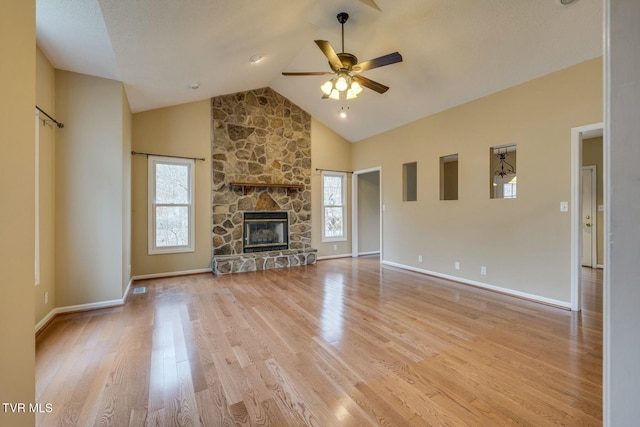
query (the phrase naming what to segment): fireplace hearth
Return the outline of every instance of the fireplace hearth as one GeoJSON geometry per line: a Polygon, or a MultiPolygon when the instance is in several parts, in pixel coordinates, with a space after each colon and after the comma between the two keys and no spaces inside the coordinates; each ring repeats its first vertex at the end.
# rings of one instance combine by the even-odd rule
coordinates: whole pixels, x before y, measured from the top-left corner
{"type": "Polygon", "coordinates": [[[262,211],[258,212],[244,212],[244,219],[243,252],[246,253],[270,251],[285,250],[289,248],[288,218],[288,212],[284,211],[279,211],[275,212],[269,211],[262,211]]]}

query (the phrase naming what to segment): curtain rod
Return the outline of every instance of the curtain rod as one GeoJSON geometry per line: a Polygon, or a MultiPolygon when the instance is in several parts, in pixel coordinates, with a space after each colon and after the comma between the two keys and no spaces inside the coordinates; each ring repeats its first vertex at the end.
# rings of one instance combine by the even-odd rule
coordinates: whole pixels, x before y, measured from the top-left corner
{"type": "Polygon", "coordinates": [[[55,123],[58,128],[64,128],[64,124],[61,122],[59,122],[39,107],[36,104],[35,108],[40,112],[46,116],[48,118],[54,123],[55,123]]]}
{"type": "Polygon", "coordinates": [[[187,159],[192,160],[203,161],[207,160],[205,158],[185,157],[186,156],[165,155],[150,153],[132,151],[131,152],[132,155],[144,155],[148,157],[149,156],[156,156],[174,158],[187,159]]]}
{"type": "Polygon", "coordinates": [[[338,172],[343,173],[347,173],[351,174],[354,172],[350,171],[337,170],[327,169],[318,168],[314,169],[317,171],[338,172]]]}

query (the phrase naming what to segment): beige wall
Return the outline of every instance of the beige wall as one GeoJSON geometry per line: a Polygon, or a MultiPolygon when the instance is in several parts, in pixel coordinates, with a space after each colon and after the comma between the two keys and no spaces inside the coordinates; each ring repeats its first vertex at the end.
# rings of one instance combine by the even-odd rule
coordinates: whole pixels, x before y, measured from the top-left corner
{"type": "Polygon", "coordinates": [[[353,167],[357,170],[382,165],[383,204],[386,208],[383,217],[383,252],[385,260],[415,268],[445,274],[566,303],[570,302],[570,215],[559,211],[559,202],[570,200],[570,129],[574,127],[602,121],[602,60],[597,58],[443,112],[354,144],[352,153],[353,167]],[[490,199],[486,185],[489,172],[488,147],[513,143],[518,146],[518,198],[509,200],[490,199]],[[455,204],[439,200],[439,158],[450,153],[459,153],[459,200],[455,204]],[[402,163],[418,161],[418,202],[402,202],[402,163]],[[454,270],[454,261],[461,261],[461,271],[454,270]],[[480,275],[481,266],[487,266],[487,275],[480,275]],[[418,262],[418,255],[423,255],[423,263],[418,262]]]}
{"type": "MultiPolygon", "coordinates": [[[[582,153],[583,166],[596,165],[596,206],[604,206],[603,167],[603,137],[597,137],[583,140],[582,153]]],[[[597,248],[597,264],[601,266],[604,265],[604,223],[605,211],[596,210],[596,220],[597,228],[596,232],[597,248]]]]}
{"type": "Polygon", "coordinates": [[[348,171],[352,171],[351,160],[351,150],[350,143],[318,121],[312,118],[311,134],[312,148],[312,247],[318,250],[318,257],[324,257],[351,254],[351,174],[347,174],[347,229],[348,239],[340,242],[322,242],[322,188],[321,173],[315,168],[348,171]]]}
{"type": "Polygon", "coordinates": [[[123,230],[125,226],[123,191],[127,174],[123,166],[124,132],[123,115],[125,115],[122,87],[120,82],[65,71],[56,70],[56,109],[57,119],[65,123],[64,129],[56,133],[56,200],[55,204],[56,236],[56,306],[63,307],[122,299],[123,276],[123,230]]]}
{"type": "Polygon", "coordinates": [[[189,253],[148,255],[147,243],[148,221],[147,158],[143,156],[132,156],[132,267],[134,276],[196,270],[210,268],[211,262],[212,235],[211,230],[211,179],[210,100],[204,100],[191,103],[133,114],[133,151],[169,155],[204,158],[205,162],[197,161],[195,165],[195,252],[189,253]]]}
{"type": "MultiPolygon", "coordinates": [[[[34,216],[35,194],[35,126],[34,113],[36,80],[35,23],[35,2],[31,0],[3,0],[0,16],[0,56],[2,60],[0,72],[0,115],[2,122],[0,129],[0,156],[4,161],[0,173],[0,180],[3,184],[0,214],[0,258],[2,273],[2,297],[0,301],[0,340],[2,347],[0,354],[0,402],[25,403],[34,402],[35,387],[34,302],[34,259],[35,221],[34,216]]],[[[35,422],[33,414],[9,414],[0,408],[0,426],[32,426],[35,422]]]]}
{"type": "MultiPolygon", "coordinates": [[[[55,135],[58,130],[54,124],[48,123],[43,126],[41,121],[38,127],[39,141],[39,234],[40,266],[40,283],[35,290],[35,319],[36,323],[43,319],[55,306],[55,150],[55,135]],[[44,303],[46,294],[48,302],[44,303]]],[[[44,54],[37,47],[36,52],[36,104],[49,114],[55,117],[55,71],[44,54]]]]}
{"type": "Polygon", "coordinates": [[[359,174],[357,178],[357,187],[358,208],[357,212],[358,220],[358,253],[380,252],[380,175],[379,171],[365,173],[359,174]]]}

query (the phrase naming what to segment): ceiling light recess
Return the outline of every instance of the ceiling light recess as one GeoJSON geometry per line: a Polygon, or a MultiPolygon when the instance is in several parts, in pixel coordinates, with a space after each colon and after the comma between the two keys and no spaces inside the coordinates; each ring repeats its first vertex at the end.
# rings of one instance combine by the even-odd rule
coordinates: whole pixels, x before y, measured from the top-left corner
{"type": "Polygon", "coordinates": [[[556,0],[557,4],[561,6],[568,6],[576,2],[578,0],[556,0]]]}

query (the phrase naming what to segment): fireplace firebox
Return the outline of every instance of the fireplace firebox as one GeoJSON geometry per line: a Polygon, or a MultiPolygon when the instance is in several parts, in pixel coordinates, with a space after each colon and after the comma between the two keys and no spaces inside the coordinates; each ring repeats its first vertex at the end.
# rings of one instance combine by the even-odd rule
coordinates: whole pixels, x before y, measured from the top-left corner
{"type": "Polygon", "coordinates": [[[288,212],[284,211],[261,211],[259,212],[244,212],[244,219],[243,251],[246,253],[279,250],[287,250],[289,245],[288,220],[288,212]]]}

